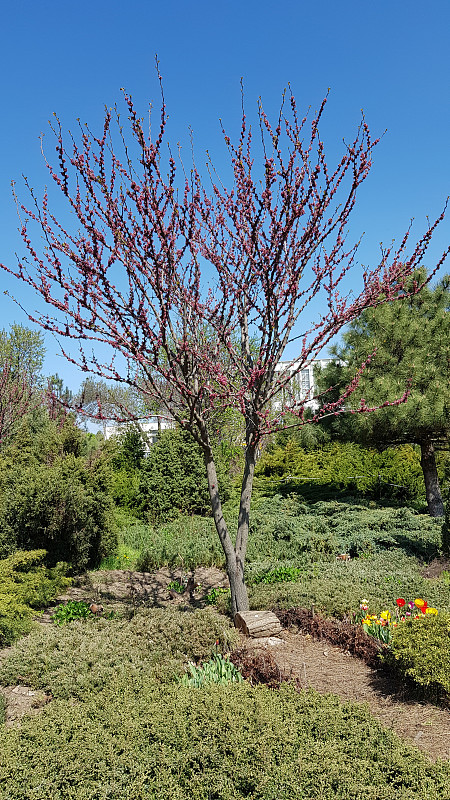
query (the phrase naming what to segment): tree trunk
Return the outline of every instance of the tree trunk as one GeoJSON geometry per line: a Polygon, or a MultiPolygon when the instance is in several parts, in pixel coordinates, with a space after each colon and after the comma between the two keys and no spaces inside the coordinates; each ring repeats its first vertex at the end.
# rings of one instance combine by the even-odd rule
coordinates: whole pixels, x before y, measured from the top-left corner
{"type": "Polygon", "coordinates": [[[421,452],[421,466],[423,471],[428,509],[430,516],[435,517],[439,517],[444,515],[444,506],[441,493],[437,471],[434,447],[431,439],[427,439],[420,442],[421,452]]]}
{"type": "Polygon", "coordinates": [[[231,600],[231,609],[233,618],[238,611],[249,611],[249,603],[244,579],[245,548],[242,558],[242,547],[237,554],[235,550],[224,518],[219,495],[217,475],[214,460],[210,449],[205,448],[204,453],[211,504],[216,528],[225,556],[227,574],[230,582],[231,600]]]}
{"type": "MultiPolygon", "coordinates": [[[[256,456],[256,451],[255,447],[251,445],[247,445],[243,479],[242,482],[237,531],[235,552],[236,554],[236,570],[242,581],[245,589],[244,578],[244,571],[249,532],[250,509],[254,475],[256,456]]],[[[249,610],[248,598],[246,608],[237,607],[236,612],[249,610]]]]}

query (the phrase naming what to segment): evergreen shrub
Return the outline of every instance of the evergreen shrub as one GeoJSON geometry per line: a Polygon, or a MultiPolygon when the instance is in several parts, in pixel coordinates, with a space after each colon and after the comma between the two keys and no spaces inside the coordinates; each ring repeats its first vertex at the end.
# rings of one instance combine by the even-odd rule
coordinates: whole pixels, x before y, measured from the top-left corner
{"type": "Polygon", "coordinates": [[[442,550],[445,556],[450,557],[450,487],[447,493],[447,498],[445,506],[445,515],[442,527],[442,550]]]}
{"type": "Polygon", "coordinates": [[[346,503],[335,501],[305,504],[299,495],[292,494],[286,498],[279,495],[259,500],[253,509],[250,522],[251,528],[247,556],[249,561],[271,558],[283,561],[299,559],[303,560],[333,559],[336,554],[346,552],[353,557],[374,554],[386,549],[400,547],[410,554],[429,560],[439,555],[441,540],[441,523],[425,515],[418,515],[405,508],[370,508],[368,503],[346,503]]]}
{"type": "Polygon", "coordinates": [[[74,570],[79,572],[99,563],[102,556],[115,549],[117,542],[112,516],[112,505],[101,476],[86,468],[81,460],[71,454],[50,465],[33,465],[20,470],[16,473],[7,490],[0,519],[0,530],[9,549],[46,549],[48,565],[54,565],[60,561],[70,562],[74,570]]]}
{"type": "Polygon", "coordinates": [[[430,615],[425,615],[416,620],[407,621],[398,627],[395,632],[390,649],[385,656],[386,660],[405,676],[411,679],[424,690],[430,698],[443,700],[450,706],[450,613],[439,612],[438,616],[430,615]]]}
{"type": "Polygon", "coordinates": [[[46,554],[44,550],[27,551],[18,551],[11,556],[0,561],[0,646],[4,647],[11,644],[14,640],[30,631],[35,610],[48,604],[59,592],[70,584],[70,580],[64,576],[68,565],[61,564],[52,569],[46,569],[42,564],[46,554]]]}
{"type": "Polygon", "coordinates": [[[379,500],[383,498],[396,500],[402,502],[423,501],[425,497],[425,490],[420,460],[420,452],[418,448],[408,444],[379,450],[367,448],[352,442],[338,442],[326,443],[314,449],[306,449],[300,445],[295,437],[291,437],[281,446],[273,445],[264,452],[256,468],[255,475],[255,485],[270,488],[270,481],[295,478],[300,493],[308,492],[311,486],[319,487],[327,485],[340,490],[350,491],[379,500]]]}
{"type": "Polygon", "coordinates": [[[312,691],[297,693],[292,686],[284,685],[277,691],[262,686],[254,688],[243,682],[224,686],[212,685],[200,689],[178,686],[145,685],[138,691],[126,685],[102,693],[102,703],[96,695],[82,703],[54,700],[40,715],[23,720],[19,728],[0,732],[0,785],[7,800],[90,800],[107,797],[112,800],[302,800],[389,800],[444,800],[448,795],[450,769],[448,763],[433,764],[413,746],[401,742],[391,731],[382,727],[365,707],[339,701],[330,694],[324,697],[312,691]]]}
{"type": "Polygon", "coordinates": [[[139,515],[141,502],[140,491],[141,469],[145,459],[146,445],[142,434],[136,427],[130,427],[112,442],[113,452],[111,459],[112,474],[111,487],[111,495],[117,507],[139,515]]]}
{"type": "MultiPolygon", "coordinates": [[[[211,512],[204,460],[199,446],[185,430],[165,430],[150,449],[147,457],[142,464],[140,488],[141,514],[151,522],[157,524],[173,520],[180,514],[202,514],[209,515],[211,512]]],[[[229,481],[226,467],[227,463],[226,458],[221,458],[219,447],[216,464],[221,495],[225,501],[229,494],[229,481]]]]}
{"type": "Polygon", "coordinates": [[[60,561],[70,562],[74,571],[82,571],[99,563],[103,556],[117,548],[117,536],[113,518],[113,503],[109,494],[109,473],[101,451],[87,453],[88,445],[83,434],[69,418],[61,429],[49,419],[38,415],[37,419],[24,420],[21,430],[0,456],[0,557],[6,557],[17,549],[46,549],[48,565],[53,566],[60,561]]]}

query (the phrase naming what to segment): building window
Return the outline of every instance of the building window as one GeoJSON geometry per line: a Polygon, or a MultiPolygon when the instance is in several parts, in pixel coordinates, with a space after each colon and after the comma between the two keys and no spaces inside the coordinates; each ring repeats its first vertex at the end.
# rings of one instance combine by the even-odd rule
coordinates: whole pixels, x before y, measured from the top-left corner
{"type": "Polygon", "coordinates": [[[301,372],[301,385],[302,395],[304,396],[308,395],[311,387],[310,377],[310,373],[309,369],[303,369],[301,372]]]}

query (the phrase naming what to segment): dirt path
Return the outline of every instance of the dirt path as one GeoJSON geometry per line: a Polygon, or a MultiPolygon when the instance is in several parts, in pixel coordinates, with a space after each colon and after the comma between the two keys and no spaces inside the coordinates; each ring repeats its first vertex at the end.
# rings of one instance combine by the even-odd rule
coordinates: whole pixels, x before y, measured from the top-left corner
{"type": "Polygon", "coordinates": [[[315,641],[308,635],[285,632],[280,640],[253,640],[247,644],[258,652],[269,650],[280,670],[298,679],[304,688],[312,688],[323,694],[328,693],[338,695],[344,700],[368,704],[372,713],[382,724],[391,729],[399,736],[410,741],[434,760],[438,758],[445,760],[450,759],[450,711],[426,702],[420,702],[409,697],[402,685],[385,674],[370,668],[365,663],[325,641],[315,641]]]}

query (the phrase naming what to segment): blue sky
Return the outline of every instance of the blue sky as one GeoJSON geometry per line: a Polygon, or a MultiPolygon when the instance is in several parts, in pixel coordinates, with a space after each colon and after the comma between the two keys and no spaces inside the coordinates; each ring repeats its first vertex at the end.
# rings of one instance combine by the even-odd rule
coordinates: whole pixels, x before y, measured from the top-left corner
{"type": "MultiPolygon", "coordinates": [[[[437,217],[450,191],[450,110],[448,33],[450,29],[450,3],[446,0],[430,0],[427,6],[419,1],[381,0],[377,3],[329,0],[321,2],[246,0],[219,3],[140,0],[79,0],[76,4],[50,0],[19,0],[3,4],[0,37],[2,123],[0,127],[0,263],[14,264],[16,252],[23,252],[9,183],[16,179],[19,196],[25,198],[20,175],[27,175],[35,189],[40,192],[48,179],[40,152],[39,134],[48,130],[48,121],[56,111],[66,128],[74,128],[77,117],[97,130],[105,107],[120,99],[120,86],[130,91],[143,114],[149,102],[159,103],[154,57],[158,53],[170,118],[171,139],[187,140],[188,125],[193,127],[198,161],[207,147],[218,165],[225,154],[220,134],[219,116],[230,131],[236,130],[240,112],[240,78],[244,78],[247,109],[251,115],[260,94],[269,115],[277,111],[283,88],[290,82],[300,108],[317,107],[330,86],[330,97],[322,129],[331,163],[339,156],[342,139],[352,137],[362,110],[374,136],[387,131],[377,150],[372,173],[363,187],[353,222],[355,236],[366,231],[359,259],[367,265],[377,262],[379,242],[401,237],[413,216],[417,235],[424,230],[427,215],[437,217]]],[[[1,273],[1,328],[15,321],[27,325],[27,316],[2,292],[9,291],[30,311],[43,306],[31,292],[1,273]]],[[[77,390],[83,376],[57,354],[57,342],[47,336],[46,373],[58,372],[72,389],[77,390]]],[[[450,212],[426,260],[429,267],[450,239],[450,212]]]]}

